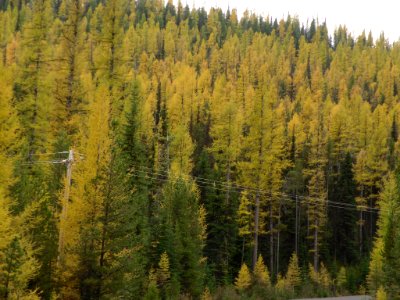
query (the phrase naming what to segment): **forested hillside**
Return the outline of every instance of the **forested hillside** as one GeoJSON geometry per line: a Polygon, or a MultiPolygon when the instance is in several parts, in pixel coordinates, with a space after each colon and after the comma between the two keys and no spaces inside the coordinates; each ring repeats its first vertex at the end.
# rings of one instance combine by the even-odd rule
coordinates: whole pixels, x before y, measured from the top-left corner
{"type": "Polygon", "coordinates": [[[331,295],[365,293],[385,299],[400,299],[400,172],[399,167],[400,43],[389,44],[383,34],[377,39],[366,33],[353,38],[344,26],[329,34],[326,25],[315,20],[303,26],[298,19],[274,20],[246,12],[242,18],[234,9],[224,12],[219,9],[206,10],[155,0],[0,0],[0,299],[286,299],[297,296],[331,295]]]}

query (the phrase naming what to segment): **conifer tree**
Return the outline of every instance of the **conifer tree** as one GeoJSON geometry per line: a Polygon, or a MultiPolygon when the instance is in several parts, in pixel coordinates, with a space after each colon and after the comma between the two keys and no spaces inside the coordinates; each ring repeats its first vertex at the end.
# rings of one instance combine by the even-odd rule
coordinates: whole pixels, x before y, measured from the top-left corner
{"type": "Polygon", "coordinates": [[[168,255],[165,251],[164,253],[162,253],[160,258],[158,272],[158,279],[161,285],[163,285],[167,284],[170,278],[170,268],[168,255]]]}
{"type": "Polygon", "coordinates": [[[398,140],[400,69],[399,43],[389,44],[382,34],[375,43],[371,33],[353,37],[345,27],[339,27],[330,42],[326,24],[315,21],[302,27],[297,17],[284,20],[265,19],[247,11],[240,21],[235,9],[224,12],[217,8],[210,11],[154,0],[111,0],[103,1],[61,0],[0,0],[0,232],[0,298],[122,299],[143,298],[149,299],[212,296],[210,290],[233,283],[242,262],[251,259],[254,280],[268,286],[267,273],[277,280],[276,291],[279,298],[296,292],[298,267],[312,261],[310,272],[316,293],[332,293],[330,275],[320,262],[337,261],[328,270],[340,268],[335,281],[341,292],[360,290],[367,284],[371,295],[385,294],[388,299],[399,295],[399,270],[398,174],[387,176],[389,172],[397,172],[400,144],[398,140]],[[64,179],[67,160],[64,151],[74,149],[71,183],[64,179]],[[369,273],[366,282],[356,274],[364,274],[364,259],[371,250],[369,273]],[[291,257],[294,249],[299,261],[291,257]],[[266,258],[267,269],[260,257],[266,258]]]}
{"type": "Polygon", "coordinates": [[[287,284],[284,276],[283,276],[279,273],[278,273],[276,282],[275,287],[278,291],[282,292],[286,290],[287,286],[287,284]]]}
{"type": "Polygon", "coordinates": [[[301,276],[300,267],[299,269],[297,254],[293,253],[290,259],[287,272],[285,278],[285,280],[288,286],[296,289],[296,288],[300,287],[301,283],[301,276]]]}
{"type": "Polygon", "coordinates": [[[312,240],[312,246],[310,252],[313,256],[313,263],[315,271],[318,271],[320,253],[319,248],[321,244],[322,237],[321,237],[326,221],[326,203],[327,199],[326,186],[326,181],[324,169],[326,161],[326,140],[323,109],[322,104],[316,95],[314,112],[310,124],[310,144],[309,165],[311,168],[307,171],[309,178],[307,187],[310,198],[309,199],[307,205],[310,233],[309,239],[312,240]]]}
{"type": "Polygon", "coordinates": [[[327,269],[323,263],[321,263],[321,265],[319,273],[319,284],[327,290],[328,290],[331,284],[331,278],[329,273],[327,269]]]}
{"type": "MultiPolygon", "coordinates": [[[[328,207],[329,211],[328,215],[329,219],[329,225],[331,228],[333,237],[332,241],[333,255],[339,258],[342,263],[347,264],[351,263],[357,258],[357,248],[356,239],[357,233],[356,228],[357,216],[357,212],[353,210],[347,210],[331,208],[328,207]]],[[[351,207],[356,206],[355,196],[356,192],[356,186],[352,169],[352,159],[350,153],[347,153],[343,161],[339,162],[340,166],[340,171],[335,183],[331,186],[329,194],[332,198],[334,202],[341,203],[346,206],[351,207]]]]}
{"type": "Polygon", "coordinates": [[[18,149],[18,141],[19,137],[18,135],[19,125],[15,109],[12,105],[12,91],[10,82],[11,80],[11,74],[5,67],[0,67],[0,105],[2,108],[0,111],[0,162],[3,167],[0,177],[0,197],[6,197],[10,193],[9,189],[14,182],[15,178],[13,176],[13,165],[14,161],[9,156],[15,156],[15,154],[18,149]]]}
{"type": "Polygon", "coordinates": [[[213,299],[209,289],[210,288],[206,287],[202,295],[201,296],[201,300],[211,300],[213,299]]]}
{"type": "Polygon", "coordinates": [[[252,216],[252,204],[250,200],[249,199],[249,195],[248,191],[243,191],[240,198],[240,202],[237,214],[239,229],[239,235],[245,238],[249,237],[251,235],[254,224],[252,216]]]}
{"type": "Polygon", "coordinates": [[[387,299],[387,294],[382,286],[380,286],[376,293],[376,300],[387,300],[388,298],[387,299]]]}
{"type": "Polygon", "coordinates": [[[231,187],[235,179],[233,170],[236,166],[240,152],[241,130],[242,126],[240,106],[238,102],[232,85],[227,82],[225,76],[221,76],[216,80],[213,97],[213,105],[211,108],[211,127],[210,132],[213,142],[210,150],[215,160],[215,164],[214,168],[218,170],[221,175],[221,180],[225,182],[226,190],[225,195],[222,195],[220,213],[224,218],[220,218],[220,224],[214,224],[222,229],[221,237],[216,237],[219,241],[223,239],[223,244],[221,244],[220,255],[219,261],[217,261],[217,267],[223,269],[223,273],[228,274],[231,272],[231,261],[234,254],[233,247],[235,243],[236,224],[234,215],[237,209],[237,204],[235,192],[231,187]]]}
{"type": "Polygon", "coordinates": [[[144,295],[143,299],[150,300],[156,300],[160,299],[159,291],[157,285],[157,279],[155,274],[154,269],[150,269],[149,277],[148,281],[149,280],[148,288],[145,294],[144,295]]]}
{"type": "MultiPolygon", "coordinates": [[[[81,285],[77,269],[84,274],[88,278],[92,278],[90,270],[95,268],[88,263],[94,263],[95,258],[90,251],[95,251],[93,246],[91,250],[89,246],[98,238],[94,235],[94,220],[98,218],[98,210],[100,199],[100,195],[95,194],[96,186],[100,183],[92,180],[98,176],[109,158],[108,157],[107,149],[109,142],[108,138],[104,136],[109,129],[103,126],[108,126],[107,117],[103,114],[108,112],[109,98],[107,97],[103,103],[102,107],[99,99],[94,100],[90,105],[91,113],[89,120],[88,127],[89,139],[82,142],[87,148],[82,151],[88,158],[85,164],[78,165],[74,173],[74,179],[76,183],[71,190],[71,196],[72,202],[69,208],[69,215],[61,225],[69,228],[65,235],[65,247],[71,250],[65,253],[64,261],[62,262],[64,271],[61,275],[63,281],[65,282],[62,287],[61,293],[67,297],[77,297],[79,293],[78,287],[81,286],[81,292],[89,296],[88,288],[83,282],[81,285]],[[89,238],[89,245],[81,242],[84,235],[89,238]],[[91,216],[93,221],[88,220],[84,215],[91,216]],[[94,135],[95,128],[100,130],[94,135]],[[101,123],[102,127],[98,127],[101,123]],[[93,157],[97,157],[96,161],[93,157]],[[81,255],[86,257],[78,257],[81,255]]],[[[97,280],[93,278],[92,283],[97,280]]]]}
{"type": "Polygon", "coordinates": [[[253,198],[254,216],[254,226],[252,233],[254,237],[253,244],[253,270],[258,256],[258,235],[268,230],[270,240],[269,244],[270,248],[270,255],[269,253],[271,275],[273,273],[275,260],[280,258],[275,256],[274,243],[276,230],[275,225],[279,218],[280,210],[279,196],[281,192],[283,182],[282,177],[283,171],[287,168],[288,164],[284,151],[284,143],[285,145],[283,119],[284,114],[283,107],[276,103],[274,89],[265,91],[260,87],[255,98],[251,116],[250,131],[245,140],[245,152],[246,160],[240,163],[241,175],[241,180],[256,191],[252,194],[253,198]],[[264,199],[260,193],[260,189],[266,190],[268,199],[264,199]],[[263,225],[268,214],[268,224],[266,229],[263,225]]]}
{"type": "Polygon", "coordinates": [[[17,81],[18,89],[14,96],[17,100],[18,106],[18,110],[21,116],[21,122],[23,133],[27,140],[27,153],[30,155],[40,152],[46,151],[50,147],[52,140],[51,120],[52,110],[54,104],[49,93],[53,84],[50,78],[49,73],[50,67],[48,62],[50,54],[49,43],[49,30],[52,21],[51,2],[46,0],[34,1],[28,12],[28,20],[25,24],[22,36],[22,41],[20,65],[20,75],[17,81]]]}
{"type": "Polygon", "coordinates": [[[347,282],[346,271],[345,267],[342,266],[339,270],[339,273],[337,274],[336,281],[337,286],[343,291],[344,290],[345,290],[347,282]]]}
{"type": "Polygon", "coordinates": [[[0,157],[0,162],[2,166],[2,171],[0,175],[0,280],[0,297],[6,299],[12,299],[20,297],[26,297],[30,294],[33,299],[39,299],[35,292],[29,293],[29,282],[34,279],[38,272],[40,267],[38,262],[35,258],[35,247],[31,240],[23,217],[19,217],[12,213],[12,208],[16,207],[15,201],[12,197],[11,189],[16,179],[14,176],[14,166],[18,148],[18,131],[19,127],[18,120],[11,102],[12,98],[11,86],[9,83],[11,79],[9,71],[0,65],[0,157]]]}
{"type": "MultiPolygon", "coordinates": [[[[109,165],[111,158],[111,140],[109,134],[109,114],[110,100],[107,87],[103,85],[97,89],[90,105],[91,113],[88,122],[88,137],[82,141],[82,152],[86,157],[85,164],[81,164],[76,167],[73,178],[76,183],[71,190],[71,203],[68,217],[63,225],[68,229],[65,233],[65,248],[69,250],[61,262],[63,266],[62,278],[63,286],[62,292],[65,296],[74,297],[80,294],[84,297],[92,298],[104,293],[104,290],[113,291],[112,286],[105,286],[105,277],[109,284],[113,284],[113,279],[119,276],[120,272],[111,272],[112,268],[119,268],[117,256],[119,250],[117,244],[113,244],[110,236],[118,236],[118,228],[112,220],[117,221],[112,214],[121,214],[119,205],[124,197],[117,198],[108,180],[111,172],[109,165]],[[107,274],[112,274],[116,277],[108,277],[107,274]]],[[[119,253],[121,263],[124,256],[129,255],[130,248],[119,253]]]]}
{"type": "Polygon", "coordinates": [[[148,224],[151,223],[150,211],[151,213],[150,194],[151,185],[146,179],[146,175],[150,168],[146,155],[148,148],[145,143],[146,139],[144,135],[142,126],[140,124],[140,118],[142,111],[143,97],[140,82],[136,79],[132,84],[130,98],[127,105],[128,109],[125,117],[123,133],[119,139],[117,166],[117,176],[123,184],[121,191],[127,195],[122,208],[126,212],[122,215],[127,218],[127,225],[124,229],[128,231],[126,236],[128,243],[130,249],[136,249],[130,256],[131,263],[128,268],[128,272],[134,276],[134,280],[129,283],[132,293],[140,293],[145,287],[145,276],[148,266],[150,260],[149,256],[151,253],[149,244],[151,240],[151,231],[148,224]]]}
{"type": "Polygon", "coordinates": [[[35,254],[40,266],[37,276],[33,281],[33,285],[43,292],[43,298],[49,298],[54,287],[55,271],[53,267],[57,256],[57,217],[58,205],[56,201],[57,197],[51,187],[53,183],[49,167],[35,163],[43,153],[52,153],[54,140],[54,102],[51,94],[54,84],[52,73],[53,57],[50,45],[51,40],[50,29],[53,23],[53,13],[50,0],[37,1],[24,7],[25,22],[21,26],[20,46],[16,50],[18,57],[16,67],[18,71],[15,78],[13,95],[21,126],[21,145],[19,150],[22,155],[20,166],[17,170],[17,180],[13,189],[13,195],[16,199],[15,212],[20,213],[24,212],[26,230],[37,244],[35,254]]]}
{"type": "Polygon", "coordinates": [[[0,290],[1,298],[6,299],[11,299],[21,297],[27,297],[31,295],[32,299],[39,299],[38,295],[33,291],[29,291],[29,283],[37,274],[39,267],[38,261],[34,257],[34,250],[30,241],[22,229],[20,221],[11,215],[7,207],[5,198],[1,198],[0,214],[2,218],[0,225],[0,231],[3,237],[0,246],[0,290]]]}
{"type": "Polygon", "coordinates": [[[104,7],[98,6],[96,10],[98,14],[97,24],[93,24],[98,27],[100,31],[93,30],[94,38],[96,42],[96,46],[94,54],[95,59],[94,62],[96,69],[96,78],[108,87],[109,93],[111,97],[109,123],[110,121],[110,129],[115,130],[117,125],[121,123],[119,119],[123,111],[125,94],[123,90],[124,82],[122,75],[124,71],[123,56],[123,40],[122,38],[124,30],[123,22],[127,6],[127,1],[123,0],[113,0],[105,2],[104,7]]]}
{"type": "Polygon", "coordinates": [[[382,257],[383,249],[383,241],[381,237],[379,237],[375,240],[373,249],[371,253],[371,256],[369,264],[369,272],[367,278],[368,287],[371,292],[376,292],[383,283],[384,274],[383,273],[383,255],[382,257]]]}
{"type": "Polygon", "coordinates": [[[381,218],[379,224],[379,233],[383,240],[382,263],[382,267],[384,282],[384,287],[385,289],[391,297],[397,297],[400,291],[399,280],[399,276],[397,271],[400,261],[399,254],[400,256],[398,237],[400,232],[400,228],[398,223],[399,205],[399,191],[397,179],[391,174],[386,182],[384,190],[381,196],[381,218]]]}
{"type": "Polygon", "coordinates": [[[251,284],[251,277],[250,272],[246,264],[244,263],[243,263],[238,274],[236,278],[235,283],[236,288],[240,291],[243,291],[249,288],[251,284]]]}
{"type": "Polygon", "coordinates": [[[161,217],[160,222],[161,230],[159,239],[161,249],[167,253],[170,260],[171,286],[171,297],[176,297],[175,293],[182,287],[182,292],[186,292],[199,297],[203,289],[204,271],[204,265],[202,257],[202,244],[201,235],[202,229],[198,219],[199,211],[198,200],[194,186],[187,182],[181,178],[166,184],[163,189],[163,193],[162,204],[159,212],[161,217]]]}
{"type": "Polygon", "coordinates": [[[84,96],[83,85],[81,81],[81,75],[87,65],[85,58],[86,50],[83,44],[85,36],[83,27],[87,25],[85,19],[83,19],[82,0],[67,0],[62,2],[60,16],[64,21],[62,25],[61,41],[55,55],[59,56],[57,59],[57,71],[55,75],[57,79],[55,83],[54,96],[56,98],[57,120],[57,124],[58,130],[57,135],[58,139],[66,139],[63,146],[68,148],[70,144],[77,144],[77,138],[79,123],[81,121],[80,116],[84,110],[84,96]]]}
{"type": "Polygon", "coordinates": [[[269,286],[271,285],[270,276],[268,270],[268,269],[265,265],[263,259],[261,255],[259,255],[255,268],[253,272],[254,273],[255,281],[259,284],[266,285],[264,286],[269,286]]]}

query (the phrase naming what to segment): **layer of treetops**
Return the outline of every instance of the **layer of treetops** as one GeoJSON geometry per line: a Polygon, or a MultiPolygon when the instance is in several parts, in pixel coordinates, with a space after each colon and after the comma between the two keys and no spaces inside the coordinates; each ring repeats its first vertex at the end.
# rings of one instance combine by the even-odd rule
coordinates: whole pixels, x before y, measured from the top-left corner
{"type": "Polygon", "coordinates": [[[157,0],[0,0],[0,299],[286,299],[295,297],[358,294],[368,294],[381,299],[400,299],[400,144],[398,140],[400,119],[400,41],[390,44],[383,35],[374,40],[371,34],[352,37],[343,26],[329,36],[326,24],[313,20],[305,26],[292,16],[278,21],[246,12],[240,19],[236,10],[200,9],[157,0]]]}

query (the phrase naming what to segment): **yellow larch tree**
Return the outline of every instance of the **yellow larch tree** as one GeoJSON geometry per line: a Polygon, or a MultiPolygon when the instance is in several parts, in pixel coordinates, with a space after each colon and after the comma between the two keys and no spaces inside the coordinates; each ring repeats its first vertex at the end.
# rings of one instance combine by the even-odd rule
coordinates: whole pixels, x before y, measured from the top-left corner
{"type": "Polygon", "coordinates": [[[21,117],[22,130],[27,141],[27,151],[31,160],[35,159],[32,155],[38,153],[42,153],[51,149],[53,130],[52,126],[54,102],[50,94],[53,84],[50,71],[50,64],[47,62],[51,56],[51,52],[49,44],[49,30],[52,22],[51,1],[41,0],[35,1],[27,12],[27,21],[24,26],[21,38],[21,44],[18,50],[20,71],[16,80],[20,86],[21,93],[15,93],[14,97],[17,99],[17,108],[21,117]]]}
{"type": "Polygon", "coordinates": [[[221,76],[216,80],[213,96],[213,100],[211,108],[211,120],[212,124],[210,133],[213,140],[213,143],[210,150],[216,160],[216,166],[224,175],[224,181],[227,185],[225,204],[228,205],[230,200],[230,186],[233,179],[232,176],[234,166],[235,167],[241,148],[241,138],[242,122],[241,107],[237,100],[235,92],[231,84],[227,82],[225,76],[221,76]]]}
{"type": "Polygon", "coordinates": [[[29,291],[28,286],[29,282],[37,275],[39,266],[38,262],[34,257],[35,245],[30,239],[28,230],[25,225],[26,220],[23,215],[18,216],[12,213],[12,208],[15,207],[15,199],[11,198],[10,189],[15,182],[14,171],[15,161],[17,157],[18,146],[18,132],[19,126],[17,117],[12,102],[12,92],[10,83],[11,77],[10,71],[0,65],[0,162],[2,166],[2,172],[0,172],[0,277],[0,297],[6,299],[15,299],[27,296],[31,294],[32,299],[39,299],[38,295],[29,291]]]}
{"type": "Polygon", "coordinates": [[[343,292],[346,288],[347,280],[346,268],[342,266],[339,270],[339,271],[336,278],[336,284],[343,292]]]}
{"type": "Polygon", "coordinates": [[[174,77],[171,85],[167,84],[166,97],[167,101],[166,105],[168,118],[167,148],[168,156],[171,166],[171,171],[174,176],[187,175],[192,171],[192,165],[191,156],[194,149],[193,141],[190,135],[190,129],[193,125],[194,120],[195,88],[196,84],[195,73],[193,69],[183,64],[177,64],[175,67],[174,77]]]}
{"type": "Polygon", "coordinates": [[[388,298],[387,294],[385,290],[382,286],[380,286],[377,291],[376,294],[376,298],[374,299],[379,300],[387,300],[388,298]]]}
{"type": "Polygon", "coordinates": [[[309,146],[308,169],[304,171],[308,177],[308,185],[307,185],[309,197],[307,203],[307,211],[310,233],[308,238],[313,242],[309,252],[313,255],[313,264],[316,272],[318,270],[320,253],[319,249],[322,239],[322,235],[326,222],[327,195],[326,188],[326,181],[324,169],[326,162],[326,150],[327,136],[325,107],[322,101],[322,88],[323,82],[321,70],[316,68],[311,87],[313,92],[312,97],[308,97],[306,101],[308,101],[311,109],[309,117],[309,133],[307,143],[308,148],[309,146]]]}
{"type": "MultiPolygon", "coordinates": [[[[254,217],[254,228],[252,233],[254,237],[253,245],[253,270],[256,263],[258,255],[258,234],[268,231],[270,238],[270,264],[269,268],[272,275],[274,272],[275,258],[278,263],[279,254],[275,255],[274,245],[275,235],[278,232],[275,227],[276,223],[280,223],[280,195],[283,182],[282,173],[289,165],[285,153],[285,146],[284,107],[278,101],[276,87],[270,87],[267,89],[261,84],[254,96],[254,106],[252,110],[249,122],[250,128],[249,133],[245,135],[243,149],[247,160],[240,162],[239,167],[241,174],[241,180],[244,185],[254,188],[254,192],[250,195],[253,197],[254,217]],[[263,220],[268,220],[269,225],[264,229],[262,225],[263,220]]],[[[264,66],[260,72],[260,83],[268,78],[261,77],[264,66]]]]}
{"type": "MultiPolygon", "coordinates": [[[[56,62],[55,83],[53,94],[55,99],[56,111],[57,137],[59,141],[63,139],[62,147],[68,147],[77,144],[77,139],[78,129],[81,122],[81,115],[85,108],[84,93],[81,75],[88,66],[86,60],[87,53],[84,42],[86,36],[85,31],[86,21],[83,17],[82,0],[66,0],[61,3],[62,18],[66,20],[62,24],[60,43],[54,52],[57,58],[56,62]]],[[[61,151],[65,150],[58,149],[57,151],[61,151]]]]}
{"type": "Polygon", "coordinates": [[[269,272],[267,267],[265,266],[263,258],[261,255],[259,255],[255,268],[253,272],[255,279],[255,281],[259,284],[267,286],[271,286],[271,282],[269,272]]]}
{"type": "Polygon", "coordinates": [[[170,279],[170,266],[168,254],[165,252],[164,251],[161,255],[160,260],[158,266],[157,273],[158,280],[161,286],[163,286],[167,284],[170,279]]]}
{"type": "Polygon", "coordinates": [[[285,280],[288,286],[294,289],[300,287],[301,283],[301,273],[298,262],[298,258],[296,254],[297,253],[293,253],[290,259],[287,272],[285,278],[285,280]]]}
{"type": "Polygon", "coordinates": [[[251,200],[250,200],[248,191],[244,191],[241,193],[239,207],[237,213],[237,221],[239,228],[239,236],[243,237],[244,240],[250,237],[251,237],[253,230],[254,225],[253,212],[253,208],[252,210],[253,205],[251,200]]]}
{"type": "Polygon", "coordinates": [[[68,228],[65,232],[64,248],[70,250],[61,254],[60,263],[62,267],[62,294],[66,297],[79,297],[79,288],[82,284],[80,274],[82,272],[88,272],[87,277],[93,279],[86,288],[90,293],[95,293],[100,279],[96,274],[91,274],[90,270],[98,266],[100,262],[100,252],[104,257],[105,251],[104,246],[106,241],[101,239],[101,228],[108,225],[100,221],[105,217],[103,209],[108,206],[106,196],[107,171],[111,158],[111,139],[109,135],[109,122],[110,100],[107,86],[103,85],[97,88],[89,105],[88,127],[82,134],[81,152],[85,157],[85,161],[74,166],[73,179],[75,183],[71,189],[71,200],[68,211],[68,217],[61,221],[60,227],[68,228]],[[95,260],[87,260],[86,255],[93,256],[96,252],[95,260]]]}
{"type": "Polygon", "coordinates": [[[251,275],[249,270],[246,264],[244,263],[243,263],[237,276],[235,280],[235,284],[236,288],[240,291],[243,291],[249,288],[251,284],[251,275]]]}

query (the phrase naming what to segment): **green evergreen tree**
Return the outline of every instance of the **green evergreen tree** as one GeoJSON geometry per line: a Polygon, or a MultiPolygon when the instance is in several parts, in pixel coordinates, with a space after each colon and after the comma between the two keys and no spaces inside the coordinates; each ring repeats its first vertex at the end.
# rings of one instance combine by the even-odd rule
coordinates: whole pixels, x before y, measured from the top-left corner
{"type": "Polygon", "coordinates": [[[127,244],[132,253],[126,261],[122,263],[126,268],[125,272],[132,275],[132,281],[126,284],[129,288],[131,295],[135,295],[142,293],[145,287],[145,276],[148,268],[150,249],[150,236],[151,232],[149,225],[151,221],[149,213],[151,210],[149,183],[146,179],[146,175],[149,170],[149,163],[147,160],[147,150],[144,143],[144,138],[141,133],[139,121],[140,109],[142,105],[142,97],[139,83],[136,79],[132,84],[130,102],[129,100],[130,107],[127,113],[123,134],[120,139],[118,155],[119,168],[118,172],[123,184],[123,191],[127,196],[125,200],[126,202],[120,210],[125,219],[127,244]]]}
{"type": "Polygon", "coordinates": [[[183,179],[178,179],[164,185],[160,209],[161,224],[160,241],[160,248],[167,253],[170,260],[171,284],[171,297],[176,297],[173,291],[179,291],[180,287],[184,293],[185,292],[197,297],[203,292],[204,272],[204,264],[202,254],[201,225],[199,221],[199,206],[196,191],[193,185],[183,179]]]}
{"type": "MultiPolygon", "coordinates": [[[[357,212],[352,209],[341,209],[333,207],[329,208],[329,221],[332,232],[332,236],[330,249],[333,257],[337,258],[342,263],[346,265],[354,263],[357,258],[357,247],[356,238],[357,234],[356,230],[357,212]]],[[[350,153],[347,153],[344,161],[340,163],[340,172],[337,180],[331,188],[329,194],[329,199],[337,203],[343,203],[343,206],[350,207],[355,207],[356,205],[355,199],[356,187],[354,180],[352,167],[352,159],[350,153]]]]}

